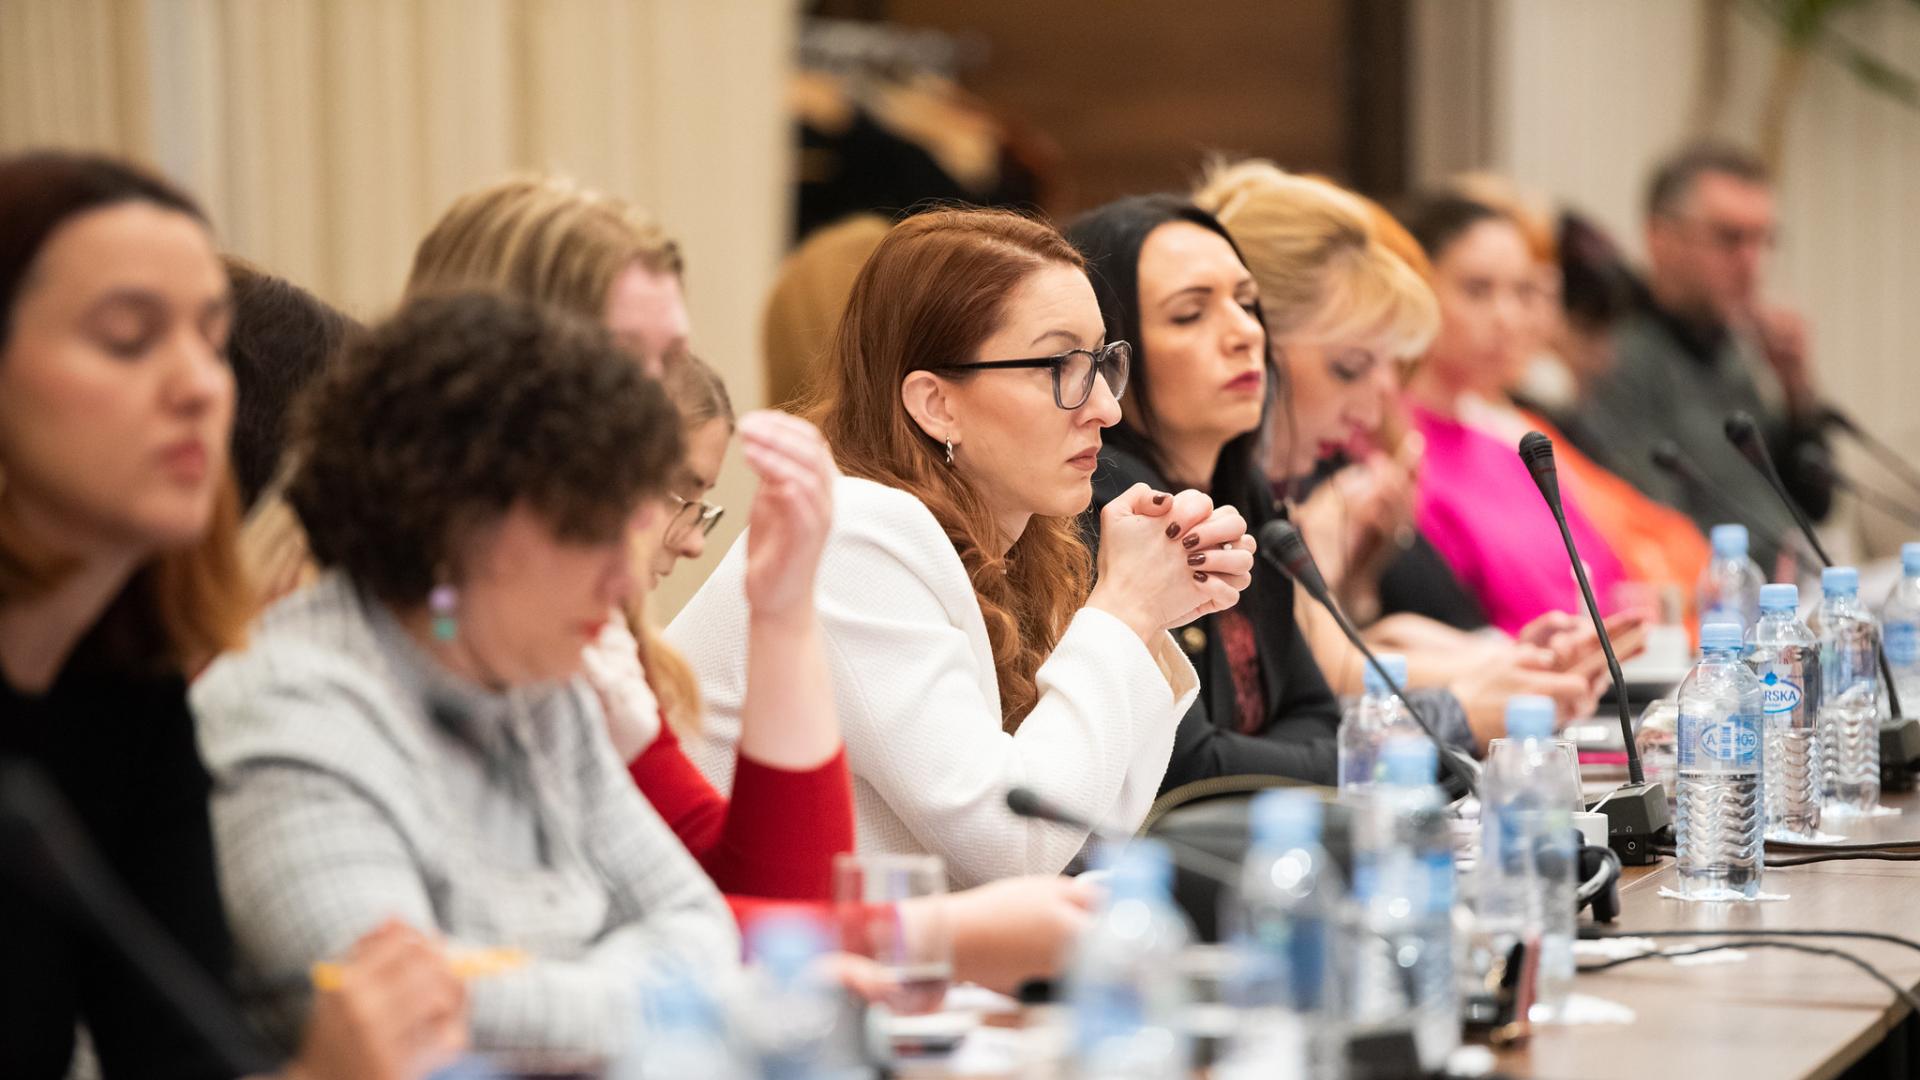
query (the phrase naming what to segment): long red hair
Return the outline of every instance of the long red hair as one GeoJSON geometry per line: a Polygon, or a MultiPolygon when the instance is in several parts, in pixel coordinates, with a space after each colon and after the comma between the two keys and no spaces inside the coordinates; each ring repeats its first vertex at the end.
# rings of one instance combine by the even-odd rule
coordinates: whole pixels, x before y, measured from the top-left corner
{"type": "Polygon", "coordinates": [[[995,658],[1004,731],[1013,732],[1039,699],[1035,674],[1089,593],[1092,560],[1075,518],[1033,517],[1017,542],[1001,556],[995,522],[973,484],[946,463],[944,449],[916,424],[902,403],[901,384],[910,372],[969,362],[1001,323],[1005,302],[1026,277],[1046,265],[1086,266],[1078,252],[1051,226],[1018,214],[994,210],[946,209],[916,215],[893,227],[860,270],[808,411],[824,433],[843,472],[910,492],[927,506],[946,532],[971,577],[995,658]]]}

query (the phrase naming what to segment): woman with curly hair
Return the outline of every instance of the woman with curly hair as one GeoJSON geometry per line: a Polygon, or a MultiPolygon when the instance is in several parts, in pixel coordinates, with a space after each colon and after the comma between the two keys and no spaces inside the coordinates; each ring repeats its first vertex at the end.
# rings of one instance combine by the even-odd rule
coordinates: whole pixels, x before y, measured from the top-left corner
{"type": "MultiPolygon", "coordinates": [[[[1189,491],[1175,496],[1139,486],[1108,507],[1098,580],[1075,518],[1087,506],[1103,429],[1116,422],[1127,373],[1127,345],[1108,341],[1082,260],[1054,228],[1008,212],[951,210],[921,214],[893,227],[860,272],[827,361],[824,399],[812,409],[845,476],[835,484],[836,516],[820,571],[820,609],[853,787],[860,850],[939,853],[959,886],[1064,869],[1088,837],[1081,831],[1017,819],[1004,806],[1008,788],[1027,784],[1085,817],[1131,831],[1143,820],[1165,768],[1175,726],[1195,690],[1194,673],[1164,631],[1233,604],[1249,576],[1253,547],[1238,516],[1189,491]]],[[[707,727],[688,752],[721,789],[730,788],[748,667],[747,555],[737,544],[667,632],[694,666],[707,701],[707,727]]]]}
{"type": "MultiPolygon", "coordinates": [[[[471,984],[473,1040],[477,1049],[607,1056],[630,1038],[638,984],[660,968],[710,972],[733,965],[739,941],[721,896],[631,784],[607,739],[599,700],[581,675],[581,653],[635,586],[629,545],[656,514],[683,453],[678,421],[663,392],[602,329],[517,298],[458,293],[415,300],[352,347],[307,398],[286,496],[306,523],[321,579],[268,612],[245,651],[222,659],[193,687],[201,741],[216,783],[213,811],[225,894],[242,955],[241,971],[271,1027],[282,1031],[304,1011],[306,967],[391,912],[436,929],[457,945],[520,947],[531,962],[471,984]]],[[[826,516],[825,450],[776,430],[762,433],[752,461],[770,481],[753,513],[769,539],[754,561],[778,587],[756,592],[755,602],[777,610],[811,598],[779,564],[808,558],[807,545],[772,542],[826,516]]]]}

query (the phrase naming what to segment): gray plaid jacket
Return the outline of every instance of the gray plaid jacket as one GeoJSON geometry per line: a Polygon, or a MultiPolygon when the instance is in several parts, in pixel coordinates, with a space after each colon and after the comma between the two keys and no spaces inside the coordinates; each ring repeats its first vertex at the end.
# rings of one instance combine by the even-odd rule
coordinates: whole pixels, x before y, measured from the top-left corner
{"type": "Polygon", "coordinates": [[[441,932],[458,946],[521,946],[538,959],[520,970],[470,984],[474,1047],[481,1050],[613,1054],[637,1038],[639,984],[671,967],[721,979],[737,964],[739,946],[730,911],[689,854],[634,787],[606,737],[598,701],[581,680],[494,694],[456,679],[422,653],[386,610],[332,574],[268,612],[245,651],[218,660],[191,691],[202,752],[215,783],[212,810],[224,897],[241,961],[235,983],[268,1030],[290,1045],[310,1003],[307,973],[313,962],[339,955],[389,915],[441,932]]]}

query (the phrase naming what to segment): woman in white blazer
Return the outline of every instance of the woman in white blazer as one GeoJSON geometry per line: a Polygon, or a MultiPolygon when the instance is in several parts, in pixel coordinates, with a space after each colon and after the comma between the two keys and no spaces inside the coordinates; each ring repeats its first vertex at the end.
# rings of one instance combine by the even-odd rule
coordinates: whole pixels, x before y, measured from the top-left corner
{"type": "MultiPolygon", "coordinates": [[[[1191,491],[1169,494],[1138,485],[1105,509],[1097,578],[1075,519],[1088,505],[1103,429],[1118,422],[1130,355],[1125,342],[1106,342],[1100,310],[1080,256],[1052,227],[1006,211],[938,210],[897,224],[861,270],[828,358],[814,414],[844,474],[835,487],[835,521],[818,574],[818,600],[854,789],[859,849],[941,854],[957,886],[1064,869],[1088,839],[1080,830],[1015,818],[1004,805],[1008,789],[1026,785],[1079,816],[1125,832],[1141,824],[1167,763],[1176,725],[1196,693],[1195,673],[1165,631],[1233,604],[1249,580],[1254,546],[1238,513],[1191,491]]],[[[718,787],[729,788],[746,667],[745,541],[738,542],[667,632],[692,663],[709,707],[704,737],[687,749],[718,787]]]]}

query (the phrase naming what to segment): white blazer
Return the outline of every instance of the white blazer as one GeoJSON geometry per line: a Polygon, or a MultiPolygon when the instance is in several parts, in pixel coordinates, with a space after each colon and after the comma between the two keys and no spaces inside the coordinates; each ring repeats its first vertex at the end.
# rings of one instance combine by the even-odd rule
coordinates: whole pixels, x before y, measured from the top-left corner
{"type": "MultiPolygon", "coordinates": [[[[864,479],[844,477],[836,481],[834,519],[817,580],[817,601],[853,786],[859,850],[939,854],[955,886],[966,887],[1014,875],[1061,872],[1084,845],[1087,835],[1070,828],[1016,818],[1004,806],[1008,789],[1025,785],[1081,816],[1127,833],[1141,825],[1168,763],[1176,725],[1198,693],[1197,676],[1169,635],[1159,634],[1151,651],[1120,619],[1099,610],[1081,609],[1037,674],[1039,700],[1012,736],[1004,732],[993,655],[981,611],[965,569],[951,542],[928,508],[910,493],[864,479]]],[[[746,539],[743,535],[665,633],[693,665],[705,703],[704,733],[686,743],[687,754],[721,791],[731,788],[747,664],[746,539]]]]}

